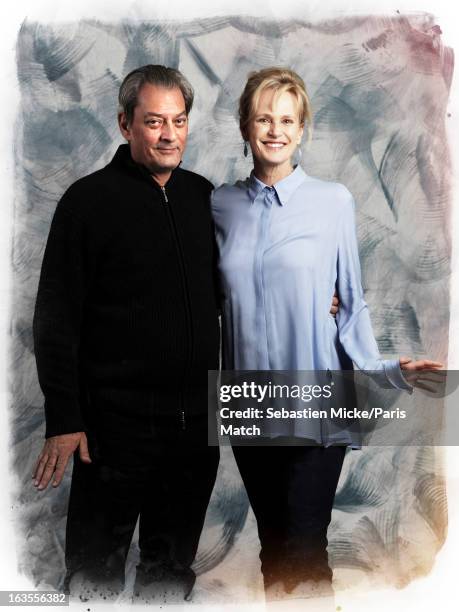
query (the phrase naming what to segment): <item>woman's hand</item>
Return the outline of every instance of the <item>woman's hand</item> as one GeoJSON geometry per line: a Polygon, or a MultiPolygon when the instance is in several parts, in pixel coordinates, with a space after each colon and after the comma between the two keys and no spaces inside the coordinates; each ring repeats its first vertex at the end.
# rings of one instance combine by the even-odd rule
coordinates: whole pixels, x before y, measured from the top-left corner
{"type": "Polygon", "coordinates": [[[330,314],[334,317],[335,317],[339,310],[339,304],[340,304],[338,296],[336,292],[336,290],[333,296],[331,305],[330,310],[330,314]]]}
{"type": "Polygon", "coordinates": [[[438,384],[444,384],[446,372],[441,371],[443,367],[442,363],[430,360],[423,360],[415,361],[408,357],[400,357],[400,366],[406,381],[411,385],[428,391],[435,392],[438,384]]]}

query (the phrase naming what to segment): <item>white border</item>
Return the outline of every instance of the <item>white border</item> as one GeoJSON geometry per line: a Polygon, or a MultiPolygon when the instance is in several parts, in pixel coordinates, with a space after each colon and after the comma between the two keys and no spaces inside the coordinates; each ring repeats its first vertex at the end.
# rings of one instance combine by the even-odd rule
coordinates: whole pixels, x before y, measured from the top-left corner
{"type": "MultiPolygon", "coordinates": [[[[433,13],[442,30],[444,43],[458,50],[459,23],[451,0],[434,0],[389,2],[385,0],[329,0],[326,4],[322,1],[288,0],[251,0],[212,1],[192,0],[137,0],[133,2],[117,0],[14,0],[0,9],[0,80],[2,88],[2,114],[0,181],[2,193],[0,212],[0,317],[0,377],[0,483],[2,487],[0,497],[0,590],[31,588],[27,581],[18,575],[12,519],[11,504],[6,493],[12,489],[8,452],[7,385],[5,370],[7,359],[5,339],[9,326],[10,253],[13,200],[13,133],[19,97],[17,82],[14,50],[19,27],[26,17],[46,23],[69,21],[92,17],[107,21],[116,21],[123,18],[140,19],[168,18],[179,19],[235,14],[281,19],[298,16],[313,21],[328,17],[340,17],[352,14],[380,14],[413,13],[423,11],[433,13]]],[[[459,550],[459,447],[448,449],[447,457],[449,528],[446,544],[438,556],[434,570],[427,578],[415,581],[402,591],[373,592],[357,597],[337,596],[337,603],[344,612],[365,612],[391,609],[395,611],[414,609],[418,612],[426,612],[436,608],[450,609],[454,606],[457,577],[457,557],[459,550]]],[[[458,65],[456,67],[450,101],[448,126],[455,173],[454,185],[453,232],[454,237],[449,369],[459,369],[459,328],[457,324],[459,312],[459,221],[457,178],[459,140],[458,65]]],[[[77,608],[95,610],[94,604],[77,608]]]]}

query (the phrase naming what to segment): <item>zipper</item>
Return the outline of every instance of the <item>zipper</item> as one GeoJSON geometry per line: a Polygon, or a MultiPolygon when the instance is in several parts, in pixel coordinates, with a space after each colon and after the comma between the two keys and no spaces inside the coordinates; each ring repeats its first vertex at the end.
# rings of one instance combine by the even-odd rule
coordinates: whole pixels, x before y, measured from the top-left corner
{"type": "MultiPolygon", "coordinates": [[[[185,300],[186,308],[185,307],[187,322],[188,350],[187,367],[186,372],[191,369],[192,356],[194,347],[194,342],[192,326],[191,306],[188,286],[186,278],[184,256],[180,242],[178,233],[174,217],[173,212],[170,206],[165,206],[168,220],[174,240],[178,255],[179,268],[182,278],[182,286],[185,300]]],[[[180,393],[180,421],[182,430],[186,430],[186,419],[183,395],[184,394],[180,393]]],[[[170,203],[164,186],[160,186],[162,191],[165,205],[170,203]]]]}
{"type": "Polygon", "coordinates": [[[180,414],[180,419],[181,427],[182,431],[186,430],[186,421],[185,417],[184,402],[183,395],[184,394],[180,393],[180,407],[181,405],[180,414]]]}

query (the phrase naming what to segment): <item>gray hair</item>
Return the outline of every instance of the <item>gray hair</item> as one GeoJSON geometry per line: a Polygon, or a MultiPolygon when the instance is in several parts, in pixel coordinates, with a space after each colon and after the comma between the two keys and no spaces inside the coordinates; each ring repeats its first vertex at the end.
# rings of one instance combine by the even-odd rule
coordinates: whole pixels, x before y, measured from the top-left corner
{"type": "Polygon", "coordinates": [[[155,65],[149,64],[131,71],[124,79],[119,90],[118,103],[119,101],[118,113],[125,113],[128,126],[132,122],[134,115],[134,110],[138,103],[138,94],[143,85],[147,83],[168,89],[179,88],[184,98],[186,114],[188,115],[192,107],[194,96],[194,92],[191,85],[181,72],[175,69],[161,65],[155,65]]]}

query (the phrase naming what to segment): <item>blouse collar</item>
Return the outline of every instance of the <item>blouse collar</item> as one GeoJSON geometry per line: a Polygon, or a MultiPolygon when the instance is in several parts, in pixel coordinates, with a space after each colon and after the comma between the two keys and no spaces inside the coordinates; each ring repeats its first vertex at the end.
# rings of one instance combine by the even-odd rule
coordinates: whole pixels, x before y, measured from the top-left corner
{"type": "MultiPolygon", "coordinates": [[[[277,195],[279,202],[282,206],[286,205],[292,195],[308,176],[298,164],[291,173],[273,185],[273,189],[277,195]]],[[[249,198],[252,204],[263,189],[269,187],[255,176],[253,169],[247,181],[247,190],[249,198]]]]}

